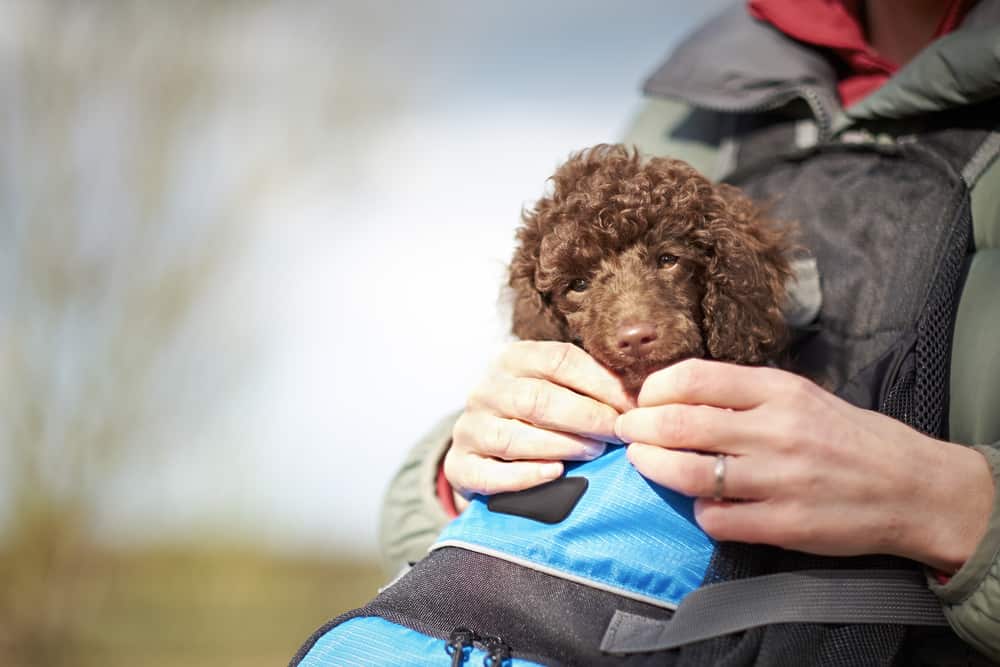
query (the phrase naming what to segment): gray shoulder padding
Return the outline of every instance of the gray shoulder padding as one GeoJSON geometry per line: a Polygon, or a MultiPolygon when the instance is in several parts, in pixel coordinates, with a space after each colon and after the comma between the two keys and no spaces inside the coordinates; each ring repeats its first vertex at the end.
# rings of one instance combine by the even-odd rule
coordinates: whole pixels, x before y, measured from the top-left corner
{"type": "Polygon", "coordinates": [[[816,258],[809,256],[796,259],[791,262],[795,277],[794,282],[786,286],[788,293],[788,298],[783,308],[786,321],[791,327],[803,327],[813,322],[818,315],[822,304],[822,296],[819,273],[816,258]]]}

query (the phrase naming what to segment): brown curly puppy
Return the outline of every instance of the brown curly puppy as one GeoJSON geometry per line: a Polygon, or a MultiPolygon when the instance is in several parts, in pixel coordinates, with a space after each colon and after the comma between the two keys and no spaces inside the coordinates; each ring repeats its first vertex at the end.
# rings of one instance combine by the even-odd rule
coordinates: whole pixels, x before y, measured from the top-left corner
{"type": "Polygon", "coordinates": [[[509,285],[514,289],[513,333],[521,339],[575,342],[619,376],[628,391],[636,394],[648,374],[687,357],[705,357],[745,364],[760,364],[775,358],[784,343],[785,326],[781,311],[790,272],[788,257],[792,247],[788,227],[767,219],[759,208],[732,186],[715,185],[684,162],[659,157],[645,161],[622,145],[599,145],[575,154],[552,176],[553,190],[522,214],[523,224],[517,234],[519,245],[512,260],[509,285]]]}

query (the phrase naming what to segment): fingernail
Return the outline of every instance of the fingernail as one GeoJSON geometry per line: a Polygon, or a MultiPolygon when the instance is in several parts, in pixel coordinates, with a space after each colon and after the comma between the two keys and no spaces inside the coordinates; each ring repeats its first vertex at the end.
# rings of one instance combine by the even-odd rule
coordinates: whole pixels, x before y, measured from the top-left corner
{"type": "Polygon", "coordinates": [[[598,457],[604,453],[606,446],[602,443],[588,443],[583,446],[582,456],[588,459],[593,459],[598,457]]]}
{"type": "Polygon", "coordinates": [[[622,420],[624,415],[617,417],[615,422],[614,429],[614,433],[621,443],[627,443],[627,441],[622,435],[622,420]]]}
{"type": "Polygon", "coordinates": [[[543,479],[554,479],[560,476],[563,471],[563,464],[556,462],[546,463],[540,465],[540,474],[543,479]]]}
{"type": "Polygon", "coordinates": [[[626,447],[626,458],[629,463],[634,467],[635,465],[632,457],[633,453],[633,445],[631,444],[626,447]]]}

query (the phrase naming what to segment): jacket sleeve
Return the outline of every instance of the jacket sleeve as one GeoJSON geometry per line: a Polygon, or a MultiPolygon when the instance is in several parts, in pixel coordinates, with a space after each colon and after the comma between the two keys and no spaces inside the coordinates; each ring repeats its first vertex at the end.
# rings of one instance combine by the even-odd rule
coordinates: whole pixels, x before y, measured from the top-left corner
{"type": "MultiPolygon", "coordinates": [[[[946,584],[939,583],[932,577],[928,578],[930,588],[941,599],[945,615],[953,629],[968,643],[993,660],[1000,661],[1000,492],[994,495],[994,506],[987,531],[973,555],[946,584]]],[[[1000,479],[1000,443],[992,446],[976,446],[977,450],[983,453],[992,468],[995,489],[1000,479]]]]}
{"type": "Polygon", "coordinates": [[[421,559],[449,519],[438,499],[436,491],[436,481],[438,466],[451,442],[451,432],[458,415],[454,414],[442,420],[411,450],[390,483],[383,501],[380,519],[379,542],[383,567],[387,576],[393,576],[409,564],[421,559]]]}
{"type": "Polygon", "coordinates": [[[950,439],[964,443],[995,443],[976,447],[987,459],[993,472],[995,495],[994,506],[987,532],[973,555],[944,586],[931,579],[930,587],[942,600],[945,614],[954,630],[968,643],[995,660],[1000,661],[1000,409],[1000,351],[998,347],[997,331],[1000,326],[1000,301],[996,294],[996,285],[1000,283],[1000,161],[996,161],[980,178],[971,193],[976,250],[968,269],[956,318],[951,361],[951,388],[949,412],[950,439]]]}
{"type": "Polygon", "coordinates": [[[682,103],[665,99],[650,99],[645,102],[635,114],[622,142],[628,146],[635,146],[645,155],[667,157],[683,160],[710,178],[719,178],[726,169],[720,150],[720,144],[726,132],[726,124],[720,115],[712,112],[694,110],[682,103]]]}

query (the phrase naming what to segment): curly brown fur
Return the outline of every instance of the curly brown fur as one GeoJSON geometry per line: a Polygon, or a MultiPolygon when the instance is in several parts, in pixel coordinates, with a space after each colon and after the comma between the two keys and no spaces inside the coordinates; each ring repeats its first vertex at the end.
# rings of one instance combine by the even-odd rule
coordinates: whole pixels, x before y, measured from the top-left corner
{"type": "Polygon", "coordinates": [[[714,184],[684,162],[659,157],[645,161],[622,145],[599,145],[573,155],[553,174],[551,192],[522,214],[523,224],[516,235],[519,242],[510,267],[510,284],[514,292],[513,334],[523,339],[572,341],[620,376],[627,390],[636,393],[649,373],[688,357],[707,357],[744,364],[760,364],[775,358],[785,341],[785,327],[781,309],[791,272],[787,258],[792,247],[787,226],[768,219],[757,206],[733,187],[714,184]]]}

